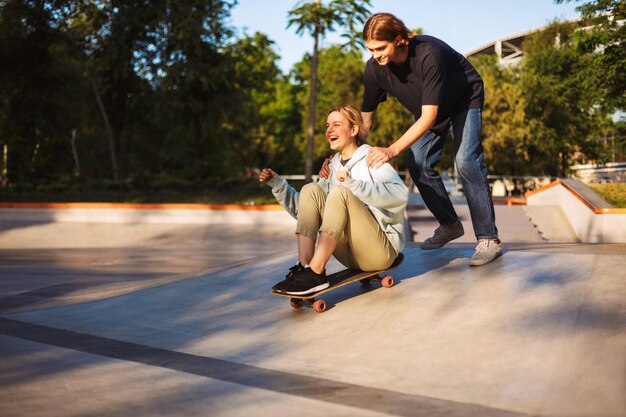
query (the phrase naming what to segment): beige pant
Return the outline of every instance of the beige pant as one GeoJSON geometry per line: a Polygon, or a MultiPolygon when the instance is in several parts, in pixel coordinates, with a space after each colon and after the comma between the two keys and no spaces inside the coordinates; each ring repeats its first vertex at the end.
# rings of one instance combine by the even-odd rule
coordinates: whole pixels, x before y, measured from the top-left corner
{"type": "Polygon", "coordinates": [[[398,255],[375,218],[363,202],[353,195],[351,191],[344,187],[336,187],[327,195],[315,182],[304,185],[300,193],[296,232],[317,241],[318,232],[326,232],[336,240],[337,244],[333,254],[338,261],[348,268],[366,271],[382,270],[388,268],[398,255]]]}

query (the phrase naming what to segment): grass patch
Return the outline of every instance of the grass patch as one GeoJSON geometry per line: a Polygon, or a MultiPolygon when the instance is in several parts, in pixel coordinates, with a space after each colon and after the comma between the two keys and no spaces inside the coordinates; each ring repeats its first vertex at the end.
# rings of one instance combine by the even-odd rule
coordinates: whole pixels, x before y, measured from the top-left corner
{"type": "Polygon", "coordinates": [[[626,183],[607,183],[603,184],[589,184],[589,187],[593,189],[597,193],[605,199],[610,204],[617,208],[626,208],[626,183]]]}
{"type": "Polygon", "coordinates": [[[183,191],[175,190],[141,191],[143,190],[117,191],[87,190],[83,191],[63,191],[51,193],[33,191],[22,193],[0,193],[0,202],[40,202],[47,203],[80,202],[132,203],[151,204],[173,203],[228,204],[253,204],[258,205],[277,203],[268,187],[267,189],[259,189],[257,193],[247,189],[245,193],[227,193],[210,190],[183,191]]]}
{"type": "MultiPolygon", "coordinates": [[[[35,202],[39,203],[80,202],[133,203],[155,204],[164,203],[236,204],[256,205],[277,204],[268,186],[259,183],[256,178],[241,180],[224,181],[209,185],[191,185],[152,187],[130,187],[125,184],[96,184],[62,187],[56,186],[18,187],[0,188],[0,202],[35,202]]],[[[303,181],[289,181],[297,190],[301,188],[303,181]]]]}

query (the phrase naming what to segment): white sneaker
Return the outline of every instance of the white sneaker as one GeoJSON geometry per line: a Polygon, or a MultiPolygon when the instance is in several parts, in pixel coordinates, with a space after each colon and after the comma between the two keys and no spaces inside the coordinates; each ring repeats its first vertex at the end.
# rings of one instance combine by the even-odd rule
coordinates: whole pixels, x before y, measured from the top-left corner
{"type": "Polygon", "coordinates": [[[501,243],[499,239],[481,239],[478,244],[476,248],[475,252],[469,261],[469,266],[480,266],[488,263],[492,261],[498,257],[502,255],[502,250],[501,243]]]}

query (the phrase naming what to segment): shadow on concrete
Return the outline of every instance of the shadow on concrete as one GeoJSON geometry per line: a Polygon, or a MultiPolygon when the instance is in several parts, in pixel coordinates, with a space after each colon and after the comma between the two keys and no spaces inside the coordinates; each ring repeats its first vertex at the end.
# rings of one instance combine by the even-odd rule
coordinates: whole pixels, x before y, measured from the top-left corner
{"type": "Polygon", "coordinates": [[[539,331],[537,330],[560,332],[571,330],[581,329],[597,331],[603,334],[605,331],[618,332],[622,332],[626,331],[626,313],[621,305],[600,305],[596,303],[583,302],[580,304],[564,302],[560,305],[550,307],[541,311],[540,314],[530,313],[527,316],[519,317],[517,326],[527,331],[539,331]]]}
{"type": "MultiPolygon", "coordinates": [[[[0,329],[3,333],[19,338],[94,355],[147,365],[232,383],[224,387],[217,398],[226,402],[229,395],[234,397],[236,392],[243,392],[245,387],[251,387],[364,410],[381,412],[392,415],[412,417],[440,415],[453,416],[477,416],[514,417],[522,414],[471,404],[467,404],[392,391],[381,387],[372,388],[309,375],[304,375],[268,369],[225,360],[164,349],[97,336],[42,326],[6,319],[0,317],[0,329]]],[[[150,408],[160,405],[172,410],[173,405],[166,394],[159,397],[157,401],[150,400],[150,408]]],[[[52,370],[41,371],[46,368],[41,368],[31,375],[20,374],[18,380],[37,378],[48,374],[52,370]]],[[[229,411],[236,414],[237,407],[248,408],[247,404],[240,400],[230,403],[229,411]]],[[[103,415],[114,415],[115,409],[110,408],[103,415]]],[[[262,406],[257,398],[254,404],[255,409],[262,406]]],[[[198,395],[191,399],[198,402],[198,395]]],[[[20,362],[14,356],[13,362],[20,362]]]]}
{"type": "MultiPolygon", "coordinates": [[[[447,371],[437,384],[455,384],[458,377],[475,381],[460,390],[473,390],[477,385],[494,386],[494,398],[476,397],[476,401],[489,401],[495,398],[521,398],[519,405],[530,398],[514,397],[542,378],[523,378],[524,366],[533,366],[541,357],[536,355],[522,364],[512,363],[510,357],[526,357],[526,343],[533,348],[558,336],[565,339],[590,330],[602,344],[607,331],[624,332],[623,300],[584,299],[578,289],[615,268],[596,270],[595,253],[569,245],[549,245],[550,254],[541,251],[544,245],[505,244],[505,256],[481,268],[469,268],[466,264],[476,244],[451,244],[438,251],[421,251],[416,244],[407,246],[405,262],[392,273],[399,284],[394,288],[362,287],[358,282],[327,295],[334,308],[323,314],[290,308],[288,301],[269,295],[269,287],[282,278],[295,259],[295,240],[279,241],[293,251],[277,251],[261,239],[250,243],[250,228],[236,236],[236,246],[220,235],[208,237],[216,251],[213,267],[226,264],[229,250],[243,263],[227,268],[190,272],[191,259],[210,255],[188,250],[203,238],[184,240],[178,252],[166,253],[182,241],[168,232],[156,235],[154,243],[167,247],[159,251],[144,247],[142,252],[120,249],[120,260],[125,250],[128,263],[119,265],[120,281],[151,281],[148,275],[133,280],[131,264],[139,270],[160,257],[179,260],[168,273],[163,262],[151,265],[153,277],[174,276],[175,280],[142,288],[131,282],[124,292],[39,311],[2,312],[0,331],[8,342],[0,344],[1,357],[9,359],[0,364],[0,387],[25,387],[43,380],[68,382],[68,373],[101,376],[101,367],[116,358],[115,367],[127,362],[175,371],[175,375],[135,376],[126,366],[123,377],[111,370],[106,406],[96,414],[109,417],[129,410],[114,399],[134,386],[146,395],[128,401],[148,415],[181,407],[201,407],[202,414],[235,414],[272,405],[277,392],[299,398],[400,415],[500,416],[514,414],[506,411],[409,394],[407,387],[425,368],[436,375],[440,368],[447,371]],[[506,378],[508,368],[516,372],[508,381],[492,378],[489,365],[495,364],[506,378]],[[181,386],[175,386],[179,373],[206,377],[181,386]],[[381,377],[370,370],[388,372],[386,390],[371,388],[381,377]],[[324,364],[333,363],[325,378],[309,376],[312,362],[319,376],[324,364]],[[361,385],[344,382],[355,376],[373,378],[361,385]],[[161,393],[150,390],[151,383],[172,385],[161,393]],[[414,374],[386,371],[400,361],[399,370],[413,369],[414,374]],[[251,388],[262,388],[263,396],[243,396],[251,388]],[[519,330],[514,343],[507,344],[511,328],[519,330]],[[371,353],[372,357],[350,356],[349,352],[371,353]],[[88,353],[77,358],[74,352],[88,353]]],[[[55,271],[61,278],[57,284],[30,288],[30,295],[54,300],[85,291],[101,291],[89,283],[96,268],[88,268],[84,262],[99,248],[92,250],[70,270],[78,279],[76,283],[61,280],[67,264],[55,259],[63,250],[38,264],[43,276],[47,262],[59,262],[55,271]]],[[[83,375],[90,388],[79,390],[82,397],[99,397],[103,387],[83,375]]],[[[607,253],[619,262],[612,249],[592,248],[598,253],[607,253]]],[[[38,402],[38,398],[23,398],[22,405],[38,402]]],[[[65,415],[95,415],[77,412],[65,415]]],[[[33,252],[21,260],[32,259],[33,252]]],[[[541,389],[554,385],[549,381],[541,389]]],[[[19,269],[20,262],[10,264],[19,269]]]]}

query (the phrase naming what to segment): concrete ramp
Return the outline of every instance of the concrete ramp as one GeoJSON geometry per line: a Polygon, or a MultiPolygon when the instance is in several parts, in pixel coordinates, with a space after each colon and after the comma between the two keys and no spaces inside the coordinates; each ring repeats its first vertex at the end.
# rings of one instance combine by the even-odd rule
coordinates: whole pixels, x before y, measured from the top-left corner
{"type": "Polygon", "coordinates": [[[568,220],[561,206],[555,205],[551,206],[549,205],[541,206],[529,205],[524,208],[530,220],[537,230],[546,241],[555,242],[580,242],[568,220]]]}
{"type": "Polygon", "coordinates": [[[613,208],[592,190],[580,181],[559,179],[547,185],[526,193],[526,198],[528,207],[535,206],[560,207],[575,234],[579,241],[587,243],[626,243],[626,208],[613,208]]]}
{"type": "MultiPolygon", "coordinates": [[[[330,309],[320,315],[309,308],[293,310],[286,299],[269,295],[269,289],[294,261],[294,253],[100,300],[42,310],[2,314],[0,324],[0,416],[131,415],[135,416],[178,415],[244,416],[248,415],[409,416],[626,416],[626,272],[624,268],[625,245],[535,244],[506,244],[503,257],[478,269],[466,266],[475,244],[457,243],[440,250],[425,252],[412,243],[405,251],[405,262],[392,273],[399,283],[390,289],[356,284],[325,294],[330,309]]],[[[330,273],[340,265],[331,263],[330,273]]]]}

